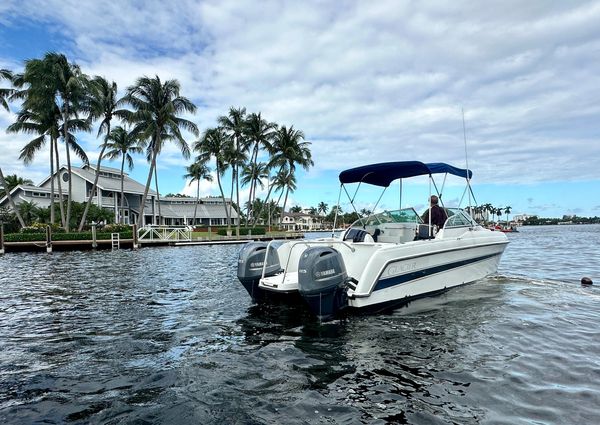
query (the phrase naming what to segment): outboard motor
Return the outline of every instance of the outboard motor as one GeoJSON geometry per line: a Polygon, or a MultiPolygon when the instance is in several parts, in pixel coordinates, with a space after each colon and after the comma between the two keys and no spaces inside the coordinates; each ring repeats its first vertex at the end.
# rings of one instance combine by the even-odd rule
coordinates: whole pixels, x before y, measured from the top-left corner
{"type": "Polygon", "coordinates": [[[299,292],[308,304],[312,312],[322,320],[326,320],[333,317],[339,310],[347,305],[346,290],[345,285],[347,278],[347,274],[342,255],[336,250],[332,248],[319,246],[306,249],[299,260],[298,275],[299,292]]]}
{"type": "Polygon", "coordinates": [[[237,276],[254,301],[262,301],[265,297],[264,291],[258,287],[260,278],[262,277],[264,263],[266,260],[265,277],[272,276],[281,271],[279,259],[277,251],[274,246],[270,246],[267,253],[268,242],[249,242],[241,250],[238,257],[238,261],[237,276]]]}

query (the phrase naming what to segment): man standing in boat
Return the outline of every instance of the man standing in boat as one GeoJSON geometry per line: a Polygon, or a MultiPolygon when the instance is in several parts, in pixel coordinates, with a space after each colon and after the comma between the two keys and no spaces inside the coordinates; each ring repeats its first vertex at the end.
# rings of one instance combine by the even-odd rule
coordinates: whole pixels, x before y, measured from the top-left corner
{"type": "Polygon", "coordinates": [[[445,209],[438,205],[439,200],[436,195],[432,195],[430,199],[430,208],[423,214],[422,218],[425,224],[429,224],[429,214],[431,214],[431,225],[433,225],[440,229],[443,227],[448,217],[445,209]]]}

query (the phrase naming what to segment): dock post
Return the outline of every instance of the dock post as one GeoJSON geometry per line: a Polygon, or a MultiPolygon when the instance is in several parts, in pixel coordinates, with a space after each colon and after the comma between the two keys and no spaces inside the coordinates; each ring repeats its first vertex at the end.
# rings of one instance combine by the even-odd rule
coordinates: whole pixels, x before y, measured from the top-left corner
{"type": "Polygon", "coordinates": [[[52,235],[51,226],[49,225],[47,225],[46,230],[46,249],[47,253],[52,253],[52,235]]]}
{"type": "Polygon", "coordinates": [[[138,249],[139,247],[138,243],[138,239],[137,224],[133,224],[132,227],[133,248],[134,249],[138,249]]]}
{"type": "Polygon", "coordinates": [[[4,242],[4,222],[0,223],[0,255],[2,255],[5,253],[4,242]]]}
{"type": "Polygon", "coordinates": [[[211,227],[209,224],[208,229],[208,240],[211,241],[211,227]]]}
{"type": "Polygon", "coordinates": [[[97,239],[96,228],[96,224],[92,224],[91,228],[92,234],[92,248],[95,249],[97,248],[97,239]]]}

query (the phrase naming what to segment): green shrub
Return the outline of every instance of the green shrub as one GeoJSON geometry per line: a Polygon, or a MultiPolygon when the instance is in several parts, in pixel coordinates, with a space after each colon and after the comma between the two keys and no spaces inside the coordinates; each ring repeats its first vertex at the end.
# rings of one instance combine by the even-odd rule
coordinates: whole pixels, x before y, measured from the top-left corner
{"type": "Polygon", "coordinates": [[[5,242],[18,242],[39,241],[45,241],[46,239],[45,233],[14,233],[5,235],[5,242]]]}
{"type": "Polygon", "coordinates": [[[130,225],[124,224],[110,224],[106,225],[100,229],[103,233],[108,233],[127,232],[131,232],[132,228],[130,225]]]}
{"type": "MultiPolygon", "coordinates": [[[[253,235],[265,235],[266,233],[266,228],[264,227],[257,227],[253,228],[240,228],[240,236],[253,235]]],[[[225,228],[220,228],[217,233],[221,236],[225,236],[227,233],[227,229],[225,228]]],[[[236,235],[236,230],[233,228],[231,229],[232,235],[236,235]]]]}

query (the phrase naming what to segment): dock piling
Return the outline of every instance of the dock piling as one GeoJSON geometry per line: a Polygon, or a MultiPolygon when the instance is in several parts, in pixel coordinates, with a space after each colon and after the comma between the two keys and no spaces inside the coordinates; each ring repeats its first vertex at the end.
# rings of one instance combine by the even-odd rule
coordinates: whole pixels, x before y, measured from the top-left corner
{"type": "Polygon", "coordinates": [[[96,228],[96,224],[92,224],[91,228],[92,234],[92,248],[95,249],[96,249],[98,245],[97,244],[96,228]]]}
{"type": "Polygon", "coordinates": [[[46,249],[47,253],[52,253],[52,233],[51,226],[49,225],[47,225],[46,230],[46,249]]]}
{"type": "Polygon", "coordinates": [[[2,223],[0,223],[0,255],[2,255],[5,253],[4,242],[4,224],[2,223]]]}
{"type": "Polygon", "coordinates": [[[139,248],[138,239],[137,224],[133,224],[132,227],[133,248],[133,249],[137,249],[139,248]]]}

